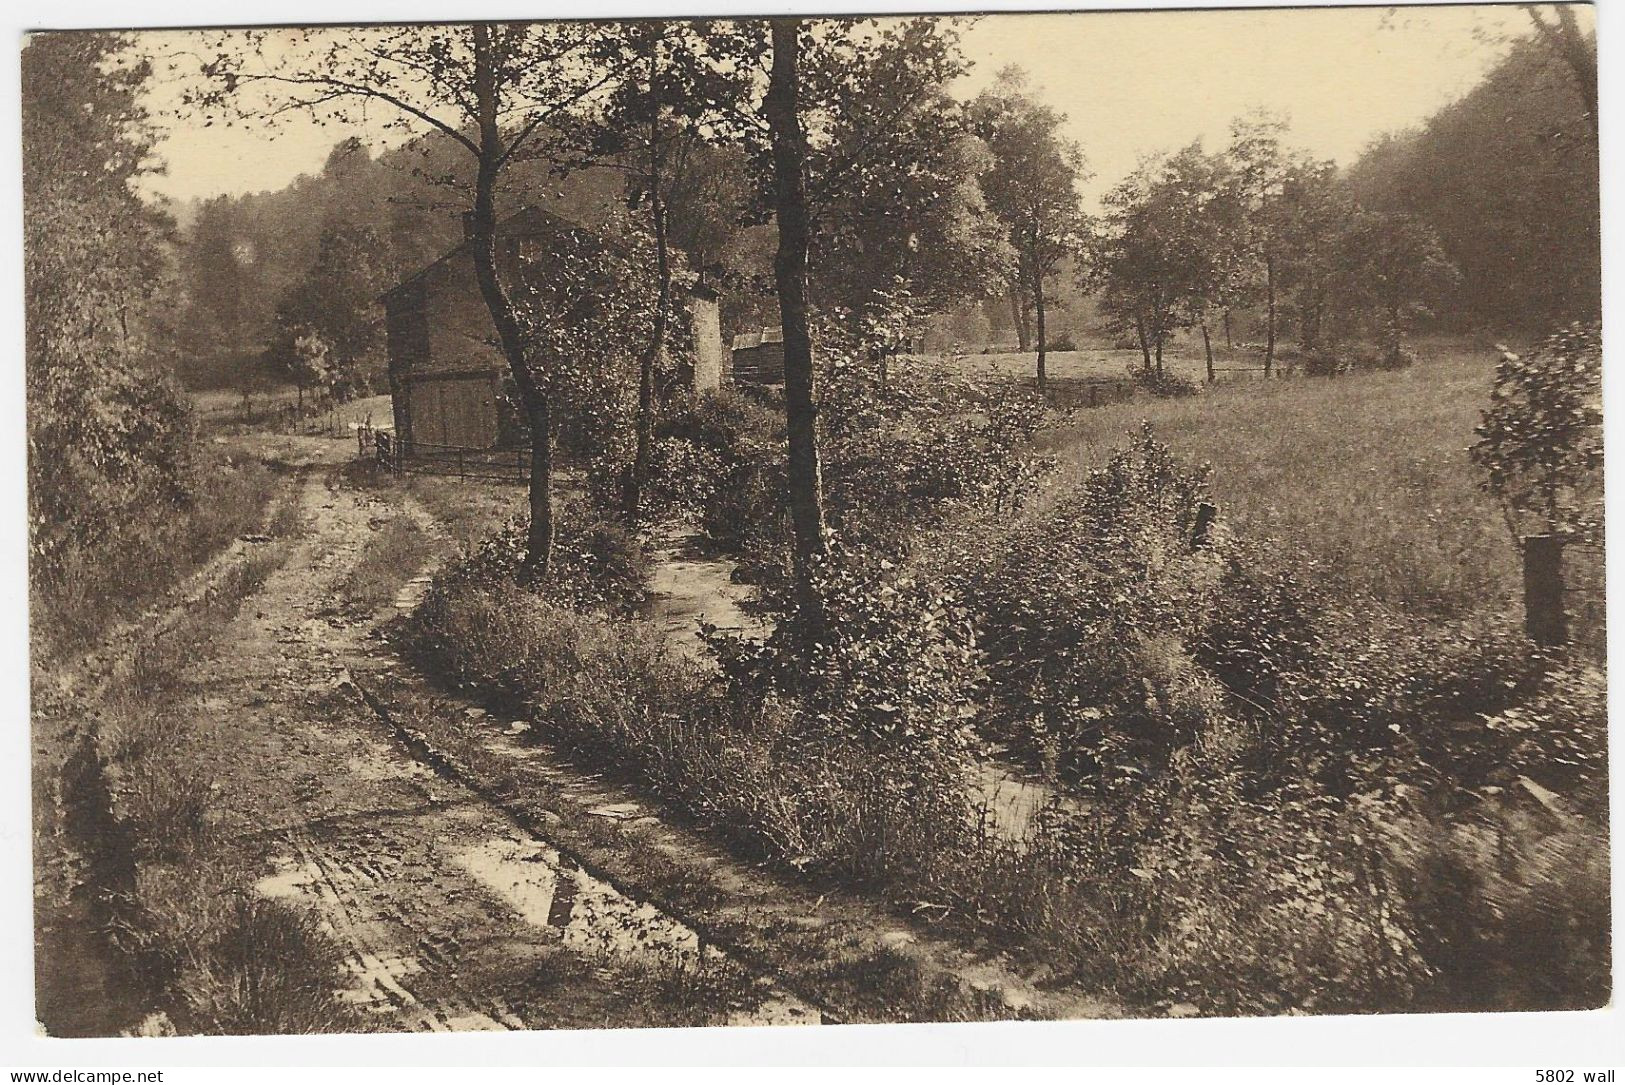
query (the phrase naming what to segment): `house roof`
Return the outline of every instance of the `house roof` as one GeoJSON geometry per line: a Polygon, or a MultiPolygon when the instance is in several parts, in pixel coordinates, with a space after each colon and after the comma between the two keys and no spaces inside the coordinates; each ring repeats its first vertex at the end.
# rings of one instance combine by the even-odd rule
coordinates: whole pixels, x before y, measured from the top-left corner
{"type": "Polygon", "coordinates": [[[731,350],[751,349],[763,345],[783,343],[782,327],[778,325],[764,327],[756,331],[741,332],[735,336],[732,342],[731,350]]]}
{"type": "MultiPolygon", "coordinates": [[[[580,226],[535,205],[526,205],[497,223],[496,232],[498,237],[524,237],[563,232],[590,233],[580,226]]],[[[405,290],[469,249],[472,240],[465,238],[462,242],[379,295],[378,302],[385,303],[393,296],[405,290]]]]}

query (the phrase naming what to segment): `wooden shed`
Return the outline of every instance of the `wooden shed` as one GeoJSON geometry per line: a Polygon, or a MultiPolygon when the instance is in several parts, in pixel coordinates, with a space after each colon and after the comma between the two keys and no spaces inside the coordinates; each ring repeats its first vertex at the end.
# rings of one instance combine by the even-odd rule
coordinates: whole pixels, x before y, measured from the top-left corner
{"type": "Polygon", "coordinates": [[[778,325],[736,335],[732,344],[732,358],[733,378],[736,383],[782,384],[784,379],[784,351],[782,329],[778,325]]]}
{"type": "MultiPolygon", "coordinates": [[[[510,384],[509,370],[475,279],[471,245],[466,241],[386,292],[379,300],[385,309],[390,382],[397,444],[405,455],[453,449],[479,450],[510,447],[521,443],[519,422],[505,390],[510,384]]],[[[562,232],[582,237],[582,229],[542,209],[526,207],[500,223],[497,230],[498,273],[509,283],[546,272],[549,253],[556,251],[562,232]]],[[[722,351],[715,293],[697,284],[686,294],[695,332],[696,365],[690,377],[697,391],[718,386],[722,351]]]]}

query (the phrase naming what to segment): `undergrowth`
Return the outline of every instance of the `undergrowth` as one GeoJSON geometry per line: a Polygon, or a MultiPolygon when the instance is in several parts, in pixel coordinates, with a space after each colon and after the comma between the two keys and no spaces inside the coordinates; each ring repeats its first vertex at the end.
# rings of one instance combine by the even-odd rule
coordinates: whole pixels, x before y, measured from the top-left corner
{"type": "MultiPolygon", "coordinates": [[[[1594,1007],[1608,1001],[1607,857],[1604,681],[1582,657],[1537,653],[1504,605],[1504,561],[1479,564],[1486,518],[1479,498],[1441,544],[1403,552],[1445,509],[1429,509],[1418,527],[1416,504],[1448,491],[1462,509],[1470,495],[1449,481],[1460,464],[1382,481],[1376,520],[1391,529],[1365,541],[1370,566],[1338,565],[1325,542],[1302,533],[1331,528],[1346,511],[1318,512],[1309,504],[1352,472],[1381,474],[1405,462],[1392,447],[1314,480],[1307,459],[1283,473],[1288,481],[1245,498],[1145,428],[1125,444],[1013,502],[964,502],[908,510],[909,544],[903,554],[883,527],[853,545],[838,543],[817,569],[809,594],[766,592],[776,631],[765,643],[711,637],[720,672],[673,657],[658,630],[599,607],[517,592],[501,570],[437,583],[408,627],[408,648],[429,667],[528,710],[541,735],[647,786],[752,854],[833,884],[868,885],[1063,981],[1141,1006],[1188,1002],[1207,1014],[1594,1007]],[[965,775],[989,738],[1060,773],[1083,803],[1044,810],[1027,839],[1000,839],[972,818],[965,775]]],[[[1384,396],[1429,370],[1363,375],[1315,388],[1350,388],[1375,381],[1384,396]]],[[[1269,478],[1282,479],[1287,432],[1271,431],[1269,478]]],[[[1260,392],[1260,418],[1287,411],[1283,392],[1260,392]]],[[[1428,440],[1453,431],[1453,401],[1428,440]]],[[[1330,405],[1291,407],[1329,420],[1330,405]]]]}
{"type": "Polygon", "coordinates": [[[53,550],[49,562],[37,559],[30,568],[30,620],[36,666],[83,650],[116,622],[135,617],[215,556],[236,537],[263,531],[266,509],[279,482],[273,470],[253,460],[220,460],[197,470],[196,491],[184,500],[161,502],[118,520],[107,532],[64,540],[53,550]]]}
{"type": "Polygon", "coordinates": [[[353,1030],[362,1024],[334,996],[341,968],[336,949],[308,914],[287,904],[258,898],[251,888],[258,875],[254,858],[213,831],[214,792],[197,767],[205,745],[220,740],[191,698],[181,673],[200,655],[214,651],[243,600],[259,589],[285,558],[294,523],[284,515],[271,525],[278,534],[229,567],[177,621],[139,643],[116,671],[99,709],[94,741],[100,777],[108,782],[115,836],[129,852],[122,860],[134,877],[111,890],[108,929],[113,946],[150,1006],[161,1010],[180,1033],[253,1034],[353,1030]]]}

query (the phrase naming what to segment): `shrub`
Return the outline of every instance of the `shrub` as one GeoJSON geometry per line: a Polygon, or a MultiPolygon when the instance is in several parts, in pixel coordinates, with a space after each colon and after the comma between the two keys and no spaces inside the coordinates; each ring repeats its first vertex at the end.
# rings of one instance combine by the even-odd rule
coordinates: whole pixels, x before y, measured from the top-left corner
{"type": "Polygon", "coordinates": [[[1407,924],[1432,974],[1418,1001],[1425,1008],[1464,1010],[1541,1010],[1597,1008],[1610,998],[1610,893],[1607,834],[1600,820],[1560,819],[1501,798],[1490,798],[1459,814],[1440,809],[1444,804],[1415,797],[1382,827],[1386,877],[1407,903],[1407,924]]]}
{"type": "Polygon", "coordinates": [[[928,754],[957,758],[967,749],[973,690],[982,675],[967,614],[949,591],[898,572],[890,562],[863,555],[838,544],[816,564],[812,574],[812,601],[799,591],[770,637],[761,643],[729,636],[711,637],[736,698],[758,705],[768,698],[795,700],[820,739],[879,753],[902,749],[912,758],[928,754]]]}
{"type": "Polygon", "coordinates": [[[1196,395],[1201,390],[1195,381],[1170,374],[1137,366],[1131,368],[1131,373],[1137,387],[1158,398],[1182,398],[1196,395]]]}
{"type": "Polygon", "coordinates": [[[1192,551],[1191,538],[1199,505],[1206,499],[1206,469],[1184,466],[1144,427],[1130,446],[1119,450],[1075,488],[1055,496],[1046,509],[1026,516],[968,559],[975,564],[960,571],[990,669],[990,726],[1029,755],[1056,759],[1069,774],[1098,774],[1112,762],[1124,770],[1143,755],[1158,759],[1191,738],[1189,711],[1212,698],[1188,668],[1187,647],[1222,569],[1211,551],[1192,551]]]}
{"type": "Polygon", "coordinates": [[[1362,346],[1352,350],[1349,356],[1349,368],[1359,372],[1398,371],[1410,368],[1417,363],[1417,356],[1413,351],[1396,342],[1380,348],[1374,348],[1362,346]]]}
{"type": "Polygon", "coordinates": [[[610,623],[489,582],[462,579],[436,586],[408,624],[407,648],[450,677],[479,684],[530,712],[538,732],[600,766],[621,771],[747,847],[805,871],[860,880],[897,878],[939,850],[950,850],[969,825],[961,791],[931,786],[931,777],[906,774],[911,746],[904,741],[888,752],[831,740],[832,726],[792,696],[733,697],[717,689],[703,668],[668,654],[661,632],[643,623],[610,623]]]}
{"type": "MultiPolygon", "coordinates": [[[[665,404],[656,420],[648,480],[642,496],[642,516],[655,520],[702,514],[716,501],[728,499],[724,492],[760,460],[783,448],[782,417],[737,393],[723,392],[681,397],[665,404]]],[[[587,476],[595,502],[605,509],[618,508],[627,473],[631,468],[631,449],[613,449],[592,466],[587,476]]]]}
{"type": "Polygon", "coordinates": [[[1344,353],[1332,347],[1320,346],[1306,351],[1302,354],[1299,364],[1304,375],[1314,377],[1333,377],[1349,371],[1353,367],[1350,358],[1344,353]]]}
{"type": "MultiPolygon", "coordinates": [[[[593,515],[585,506],[558,509],[557,526],[547,578],[532,589],[557,604],[579,610],[624,615],[635,613],[645,599],[650,567],[650,556],[636,537],[617,521],[593,515]]],[[[461,557],[438,579],[430,594],[445,585],[471,582],[517,589],[517,577],[526,555],[527,514],[510,519],[498,532],[461,557]]]]}
{"type": "Polygon", "coordinates": [[[1341,596],[1322,586],[1312,586],[1313,567],[1294,568],[1261,547],[1234,546],[1193,650],[1197,660],[1218,680],[1244,713],[1264,725],[1261,753],[1277,765],[1314,763],[1334,776],[1353,759],[1404,754],[1413,772],[1436,772],[1468,787],[1484,783],[1502,755],[1483,740],[1481,719],[1529,697],[1538,686],[1542,662],[1519,628],[1507,618],[1475,617],[1430,624],[1356,595],[1341,596]]]}
{"type": "Polygon", "coordinates": [[[831,522],[849,544],[879,549],[895,556],[907,550],[907,536],[938,523],[959,507],[983,505],[1002,512],[1018,506],[1050,463],[1029,450],[1033,438],[1044,423],[1046,406],[1038,396],[1007,383],[954,380],[938,367],[898,359],[883,380],[871,366],[833,364],[823,410],[826,504],[831,522]]]}
{"type": "Polygon", "coordinates": [[[1485,474],[1484,487],[1501,503],[1510,524],[1526,524],[1522,529],[1589,537],[1600,529],[1602,508],[1600,480],[1602,463],[1601,340],[1599,325],[1574,324],[1551,335],[1526,358],[1504,351],[1496,370],[1491,402],[1475,432],[1478,438],[1469,453],[1485,474]]]}
{"type": "Polygon", "coordinates": [[[38,550],[30,563],[31,631],[41,659],[82,648],[118,619],[133,617],[243,534],[262,531],[267,509],[278,484],[277,476],[259,463],[223,460],[199,466],[191,496],[176,502],[159,500],[126,511],[103,529],[67,532],[51,544],[49,556],[38,550]]]}
{"type": "Polygon", "coordinates": [[[1046,350],[1057,352],[1070,352],[1078,349],[1073,335],[1069,330],[1047,338],[1046,350]]]}
{"type": "Polygon", "coordinates": [[[1077,959],[1084,974],[1134,1000],[1188,1002],[1208,1013],[1232,1014],[1389,1009],[1405,1004],[1428,971],[1396,915],[1401,904],[1377,875],[1372,814],[1358,807],[1329,803],[1313,792],[1257,795],[1246,768],[1223,753],[1199,746],[1176,756],[1158,779],[1106,795],[1087,823],[1061,828],[1058,843],[1069,856],[1076,880],[1089,887],[1095,913],[1106,916],[1092,953],[1077,959]]]}

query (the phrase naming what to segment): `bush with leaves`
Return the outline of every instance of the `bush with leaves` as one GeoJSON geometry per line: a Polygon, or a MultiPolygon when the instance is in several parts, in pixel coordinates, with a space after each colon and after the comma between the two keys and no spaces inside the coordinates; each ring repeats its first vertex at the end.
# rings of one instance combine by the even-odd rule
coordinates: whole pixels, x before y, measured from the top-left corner
{"type": "MultiPolygon", "coordinates": [[[[624,616],[636,613],[644,601],[652,561],[640,542],[617,521],[590,515],[586,508],[562,518],[554,542],[554,555],[545,581],[531,589],[534,593],[558,605],[583,612],[624,616]]],[[[525,552],[528,518],[523,515],[512,519],[495,534],[477,545],[438,578],[428,597],[474,582],[516,591],[525,552]]]]}
{"type": "Polygon", "coordinates": [[[901,571],[888,560],[836,543],[813,567],[811,598],[799,590],[774,603],[785,614],[765,643],[719,635],[710,639],[738,696],[755,702],[769,696],[794,699],[804,708],[810,729],[878,753],[891,749],[958,757],[968,749],[974,692],[981,677],[980,661],[966,611],[951,592],[901,571]]]}
{"type": "Polygon", "coordinates": [[[1028,755],[1055,762],[1067,775],[1096,775],[1110,771],[1140,771],[1146,757],[1155,762],[1191,739],[1214,704],[1213,684],[1195,667],[1189,651],[1221,577],[1223,565],[1213,550],[1192,548],[1198,506],[1207,499],[1207,468],[1189,468],[1146,428],[1099,469],[964,556],[959,574],[989,661],[990,727],[1028,755]]]}
{"type": "MultiPolygon", "coordinates": [[[[710,516],[713,506],[720,504],[735,508],[736,495],[729,494],[783,447],[783,418],[733,391],[681,396],[663,404],[655,424],[649,476],[644,488],[640,512],[650,520],[700,515],[709,534],[724,545],[735,543],[746,524],[725,516],[710,516]]],[[[630,469],[629,453],[622,449],[601,458],[588,473],[594,499],[604,508],[618,507],[624,473],[630,469]]]]}
{"type": "Polygon", "coordinates": [[[1137,366],[1129,368],[1131,377],[1137,387],[1158,398],[1183,398],[1199,394],[1200,388],[1195,381],[1172,374],[1142,367],[1137,366]]]}
{"type": "Polygon", "coordinates": [[[134,186],[153,169],[151,120],[141,102],[151,65],[133,55],[129,40],[113,33],[32,35],[23,51],[22,139],[24,246],[30,584],[48,601],[67,585],[62,574],[76,563],[94,564],[118,550],[112,543],[186,512],[194,490],[193,423],[185,396],[162,364],[153,300],[164,279],[166,216],[144,204],[134,186]]]}
{"type": "Polygon", "coordinates": [[[1600,325],[1576,323],[1551,334],[1533,353],[1522,356],[1503,350],[1491,394],[1491,402],[1475,432],[1478,438],[1470,451],[1473,461],[1486,472],[1485,487],[1501,504],[1513,534],[1537,532],[1592,539],[1601,531],[1602,403],[1602,362],[1600,325]]]}
{"type": "Polygon", "coordinates": [[[949,377],[952,368],[908,359],[894,359],[884,371],[850,352],[836,352],[827,370],[822,413],[826,505],[831,524],[851,545],[875,548],[895,556],[906,551],[910,535],[943,521],[956,507],[981,506],[1007,512],[1018,506],[1051,464],[1031,451],[1032,440],[1045,421],[1045,403],[1021,387],[949,377]]]}

